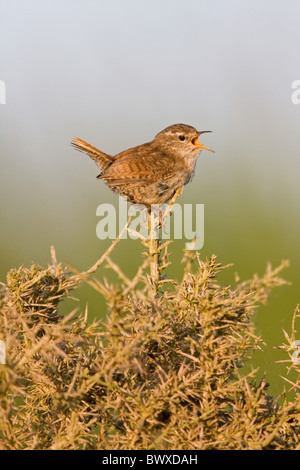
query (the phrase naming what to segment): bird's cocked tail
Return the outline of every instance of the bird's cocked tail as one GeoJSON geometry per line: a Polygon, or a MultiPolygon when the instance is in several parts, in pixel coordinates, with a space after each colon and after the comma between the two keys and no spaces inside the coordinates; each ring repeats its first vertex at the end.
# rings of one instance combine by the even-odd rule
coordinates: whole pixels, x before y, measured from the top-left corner
{"type": "Polygon", "coordinates": [[[71,145],[77,150],[85,153],[91,157],[96,163],[101,170],[102,171],[106,169],[113,161],[114,159],[115,158],[103,152],[77,137],[74,137],[71,142],[71,145]]]}

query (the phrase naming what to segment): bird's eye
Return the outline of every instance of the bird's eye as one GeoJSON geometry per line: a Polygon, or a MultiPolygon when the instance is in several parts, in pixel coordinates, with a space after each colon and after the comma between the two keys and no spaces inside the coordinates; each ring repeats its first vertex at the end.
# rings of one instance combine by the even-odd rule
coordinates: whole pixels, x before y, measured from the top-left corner
{"type": "Polygon", "coordinates": [[[183,135],[179,135],[179,139],[182,141],[186,140],[185,139],[185,136],[183,135]]]}

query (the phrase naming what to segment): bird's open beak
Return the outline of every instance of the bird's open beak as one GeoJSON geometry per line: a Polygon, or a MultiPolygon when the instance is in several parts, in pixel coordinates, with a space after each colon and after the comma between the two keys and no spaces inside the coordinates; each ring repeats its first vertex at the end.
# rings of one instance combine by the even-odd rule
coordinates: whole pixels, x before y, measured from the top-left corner
{"type": "MultiPolygon", "coordinates": [[[[211,149],[203,145],[199,142],[198,137],[196,137],[192,139],[192,142],[195,147],[201,149],[205,149],[210,151],[214,153],[215,152],[211,149]]],[[[199,131],[198,134],[198,136],[204,133],[212,132],[210,131],[199,131]]]]}

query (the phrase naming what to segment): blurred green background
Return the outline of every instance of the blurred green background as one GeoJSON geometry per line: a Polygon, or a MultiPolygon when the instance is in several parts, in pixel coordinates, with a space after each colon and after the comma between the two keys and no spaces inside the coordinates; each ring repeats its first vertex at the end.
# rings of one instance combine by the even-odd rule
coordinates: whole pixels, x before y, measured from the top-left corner
{"type": "MultiPolygon", "coordinates": [[[[255,273],[262,274],[268,261],[275,267],[284,259],[290,259],[290,268],[283,273],[292,284],[274,290],[268,305],[259,309],[255,318],[256,330],[268,344],[263,351],[255,354],[253,365],[266,372],[273,394],[280,394],[285,384],[280,375],[286,374],[285,366],[274,361],[288,358],[284,352],[274,349],[284,341],[282,329],[290,332],[293,311],[300,299],[299,208],[299,172],[300,168],[299,143],[300,106],[292,103],[292,82],[300,78],[300,3],[296,0],[285,2],[277,0],[226,1],[216,0],[46,0],[0,0],[0,79],[6,83],[6,104],[0,104],[1,169],[0,173],[1,219],[0,246],[0,280],[5,282],[6,272],[13,267],[34,262],[45,265],[50,261],[50,244],[55,246],[58,259],[81,269],[88,269],[109,246],[109,241],[99,241],[96,236],[96,207],[103,202],[118,203],[118,198],[96,178],[99,170],[91,160],[70,148],[69,141],[75,135],[111,154],[153,139],[154,135],[168,125],[181,122],[214,132],[203,137],[202,142],[215,150],[215,154],[203,151],[198,161],[195,178],[186,188],[180,203],[205,203],[205,241],[201,257],[217,254],[220,262],[235,264],[222,279],[231,284],[237,271],[243,281],[255,273]]],[[[112,256],[128,276],[133,275],[140,262],[140,242],[128,240],[119,245],[112,256]]],[[[90,316],[105,315],[105,307],[101,298],[87,285],[78,291],[79,303],[74,301],[72,306],[89,307],[90,316]]],[[[177,241],[172,245],[173,275],[179,275],[183,242],[177,241]]],[[[96,276],[109,276],[109,271],[101,269],[96,276]]]]}

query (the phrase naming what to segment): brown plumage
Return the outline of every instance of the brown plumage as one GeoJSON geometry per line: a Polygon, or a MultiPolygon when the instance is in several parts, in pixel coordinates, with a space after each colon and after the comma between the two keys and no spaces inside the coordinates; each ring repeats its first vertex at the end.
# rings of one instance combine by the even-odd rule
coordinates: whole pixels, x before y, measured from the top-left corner
{"type": "Polygon", "coordinates": [[[199,143],[198,136],[208,131],[198,131],[192,126],[181,124],[175,124],[158,133],[152,141],[124,151],[114,156],[109,155],[92,146],[79,138],[74,137],[71,143],[74,148],[88,154],[96,163],[102,172],[97,178],[102,179],[114,192],[126,197],[132,203],[143,204],[149,208],[153,204],[164,204],[170,200],[178,189],[190,181],[194,173],[197,157],[202,149],[212,150],[199,143]]]}

